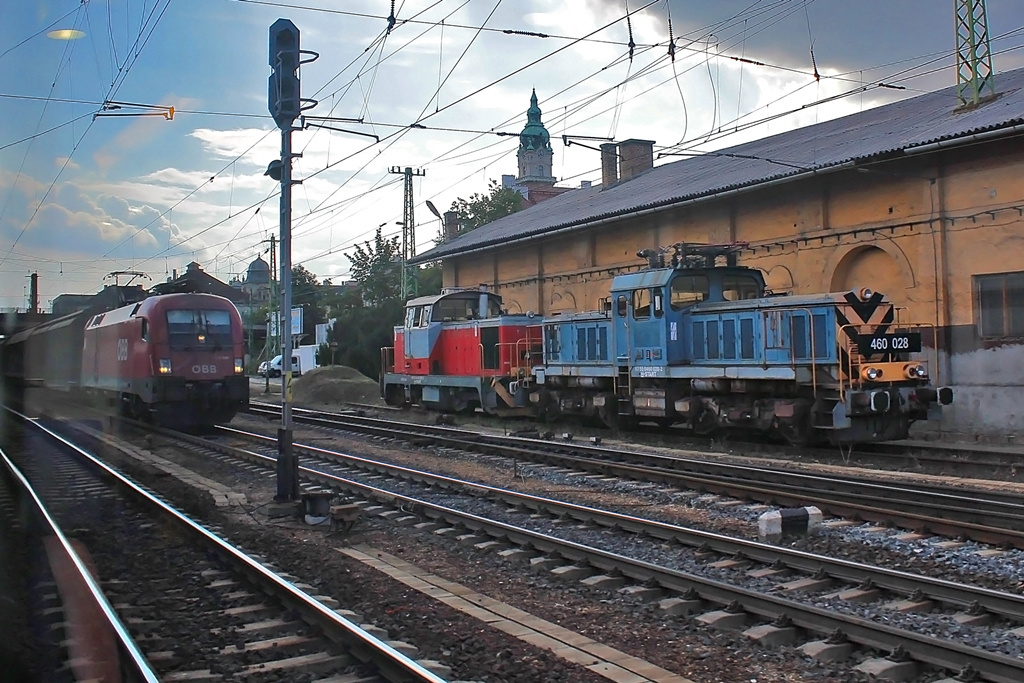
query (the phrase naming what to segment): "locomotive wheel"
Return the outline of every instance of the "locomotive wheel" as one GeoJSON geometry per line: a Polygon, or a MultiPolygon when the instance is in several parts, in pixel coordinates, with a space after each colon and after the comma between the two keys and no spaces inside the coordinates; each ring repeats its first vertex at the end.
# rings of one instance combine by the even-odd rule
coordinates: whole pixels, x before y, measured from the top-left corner
{"type": "Polygon", "coordinates": [[[556,406],[548,404],[549,405],[538,406],[537,413],[538,418],[546,423],[554,423],[559,417],[559,412],[556,406]]]}
{"type": "Polygon", "coordinates": [[[808,410],[803,416],[799,416],[792,421],[777,424],[777,431],[787,443],[795,447],[804,447],[823,444],[826,440],[822,433],[815,429],[813,411],[808,410]]]}
{"type": "Polygon", "coordinates": [[[701,411],[693,422],[693,431],[700,436],[709,436],[716,432],[720,427],[715,413],[711,410],[704,408],[701,411]]]}
{"type": "Polygon", "coordinates": [[[803,447],[807,446],[811,443],[813,430],[807,419],[800,420],[782,422],[778,426],[778,431],[788,444],[795,447],[803,447]]]}
{"type": "Polygon", "coordinates": [[[397,385],[390,385],[386,387],[385,403],[390,406],[395,407],[405,406],[406,402],[404,388],[397,385]]]}
{"type": "Polygon", "coordinates": [[[618,413],[615,406],[609,406],[601,412],[600,416],[602,421],[611,429],[617,431],[634,431],[638,428],[640,421],[635,415],[623,415],[618,413]]]}
{"type": "Polygon", "coordinates": [[[598,415],[604,425],[611,429],[616,429],[618,424],[617,416],[610,406],[606,405],[599,408],[598,415]]]}

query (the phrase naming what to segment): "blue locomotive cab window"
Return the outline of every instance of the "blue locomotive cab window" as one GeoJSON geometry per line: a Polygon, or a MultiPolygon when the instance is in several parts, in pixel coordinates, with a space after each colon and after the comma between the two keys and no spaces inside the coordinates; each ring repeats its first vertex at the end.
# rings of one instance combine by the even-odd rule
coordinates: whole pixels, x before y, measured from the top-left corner
{"type": "Polygon", "coordinates": [[[210,310],[178,309],[167,311],[166,316],[168,328],[168,342],[171,350],[194,350],[205,348],[216,350],[222,348],[230,348],[232,344],[231,319],[229,312],[222,310],[210,310]]]}
{"type": "Polygon", "coordinates": [[[739,275],[727,276],[723,278],[723,298],[728,301],[733,301],[759,298],[761,294],[759,283],[757,279],[751,276],[739,275]]]}
{"type": "Polygon", "coordinates": [[[670,304],[672,311],[681,311],[692,305],[706,300],[710,293],[710,286],[708,278],[702,275],[680,275],[673,279],[671,285],[670,304]]]}
{"type": "Polygon", "coordinates": [[[625,295],[618,295],[616,302],[616,313],[617,317],[625,318],[627,313],[627,299],[625,295]]]}
{"type": "Polygon", "coordinates": [[[410,307],[406,309],[406,313],[404,325],[406,328],[410,328],[415,327],[418,318],[419,312],[419,307],[410,307]]]}
{"type": "Polygon", "coordinates": [[[664,313],[663,293],[659,290],[653,290],[652,306],[654,315],[657,318],[662,318],[664,313]]]}
{"type": "Polygon", "coordinates": [[[633,290],[633,315],[634,319],[639,320],[649,319],[651,315],[650,296],[650,290],[644,289],[633,290]]]}

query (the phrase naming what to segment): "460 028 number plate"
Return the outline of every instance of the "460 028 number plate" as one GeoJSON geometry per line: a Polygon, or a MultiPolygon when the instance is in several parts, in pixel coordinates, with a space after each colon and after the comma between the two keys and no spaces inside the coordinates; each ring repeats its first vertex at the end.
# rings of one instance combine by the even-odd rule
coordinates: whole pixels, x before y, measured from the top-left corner
{"type": "Polygon", "coordinates": [[[922,348],[922,337],[920,333],[894,333],[890,334],[870,335],[858,335],[858,347],[861,354],[868,356],[883,353],[895,353],[920,352],[922,348]]]}

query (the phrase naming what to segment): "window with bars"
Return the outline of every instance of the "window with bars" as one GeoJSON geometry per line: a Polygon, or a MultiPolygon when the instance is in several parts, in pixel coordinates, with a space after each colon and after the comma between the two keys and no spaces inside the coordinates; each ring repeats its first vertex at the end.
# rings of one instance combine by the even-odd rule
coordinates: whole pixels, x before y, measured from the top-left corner
{"type": "Polygon", "coordinates": [[[976,320],[981,338],[1024,337],[1024,272],[1014,272],[997,274],[973,276],[976,308],[976,320]]]}

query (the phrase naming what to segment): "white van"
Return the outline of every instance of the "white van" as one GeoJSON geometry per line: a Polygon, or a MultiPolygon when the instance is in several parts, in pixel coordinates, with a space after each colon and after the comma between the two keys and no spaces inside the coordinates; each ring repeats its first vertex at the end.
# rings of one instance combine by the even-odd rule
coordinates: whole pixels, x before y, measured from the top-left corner
{"type": "MultiPolygon", "coordinates": [[[[267,376],[271,378],[282,376],[282,370],[283,356],[279,354],[271,360],[266,370],[267,376]]],[[[299,361],[297,356],[292,356],[292,372],[293,376],[301,375],[301,369],[299,365],[299,361]]]]}
{"type": "MultiPolygon", "coordinates": [[[[307,371],[317,367],[315,354],[316,346],[296,347],[292,356],[291,368],[293,376],[300,376],[305,369],[307,371]]],[[[282,367],[283,355],[277,355],[270,361],[267,371],[269,377],[279,377],[282,373],[282,367]]]]}

